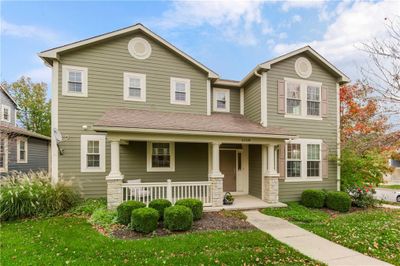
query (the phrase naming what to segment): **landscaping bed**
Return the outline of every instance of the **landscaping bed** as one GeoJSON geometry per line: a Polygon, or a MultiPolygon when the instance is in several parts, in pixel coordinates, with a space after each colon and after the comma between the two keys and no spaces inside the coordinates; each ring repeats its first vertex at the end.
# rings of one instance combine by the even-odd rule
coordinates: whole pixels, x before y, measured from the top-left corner
{"type": "MultiPolygon", "coordinates": [[[[170,231],[164,228],[161,221],[158,227],[154,232],[146,234],[134,231],[129,228],[125,226],[115,226],[112,230],[111,235],[114,237],[124,239],[136,239],[149,237],[164,236],[175,234],[181,234],[181,233],[206,231],[215,230],[245,230],[254,229],[254,226],[245,221],[245,217],[241,216],[238,212],[234,212],[222,211],[220,212],[210,212],[204,213],[201,219],[193,222],[192,230],[188,231],[170,231]]],[[[103,230],[99,227],[100,231],[103,230]]]]}

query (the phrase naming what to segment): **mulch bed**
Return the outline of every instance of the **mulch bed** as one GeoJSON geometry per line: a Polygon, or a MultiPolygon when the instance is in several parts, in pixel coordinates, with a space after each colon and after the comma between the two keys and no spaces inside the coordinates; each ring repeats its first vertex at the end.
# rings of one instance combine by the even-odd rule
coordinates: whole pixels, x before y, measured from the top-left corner
{"type": "Polygon", "coordinates": [[[114,237],[122,239],[131,239],[148,238],[160,236],[165,236],[177,234],[197,232],[215,230],[247,230],[256,228],[244,220],[234,217],[230,217],[224,216],[223,212],[207,212],[203,214],[202,219],[193,222],[193,226],[191,230],[182,232],[172,232],[162,227],[162,223],[160,223],[159,227],[153,232],[149,234],[145,234],[134,231],[124,226],[119,226],[114,229],[111,234],[114,237]]]}

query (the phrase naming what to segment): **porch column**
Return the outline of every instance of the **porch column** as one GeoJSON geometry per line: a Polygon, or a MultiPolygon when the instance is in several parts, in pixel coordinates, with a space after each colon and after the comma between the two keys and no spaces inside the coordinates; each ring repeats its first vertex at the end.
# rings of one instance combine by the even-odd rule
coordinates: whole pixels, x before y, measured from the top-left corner
{"type": "Polygon", "coordinates": [[[277,203],[279,199],[278,192],[279,194],[279,183],[278,179],[279,175],[276,170],[274,162],[275,152],[274,153],[275,148],[275,144],[270,144],[266,145],[263,145],[262,153],[263,165],[263,187],[264,185],[263,192],[263,200],[269,203],[277,203]]]}
{"type": "Polygon", "coordinates": [[[268,176],[273,176],[278,175],[277,171],[276,171],[274,162],[275,152],[275,145],[273,144],[268,144],[268,152],[267,173],[268,176]]]}
{"type": "Polygon", "coordinates": [[[115,209],[122,201],[122,182],[124,177],[120,171],[120,154],[119,150],[120,146],[120,140],[111,140],[111,169],[109,174],[106,178],[107,184],[107,205],[108,209],[115,209]]]}
{"type": "Polygon", "coordinates": [[[220,172],[219,149],[221,143],[217,142],[213,142],[212,145],[212,165],[211,172],[209,175],[211,182],[211,196],[212,206],[215,207],[222,206],[223,204],[223,179],[224,175],[220,172]]]}

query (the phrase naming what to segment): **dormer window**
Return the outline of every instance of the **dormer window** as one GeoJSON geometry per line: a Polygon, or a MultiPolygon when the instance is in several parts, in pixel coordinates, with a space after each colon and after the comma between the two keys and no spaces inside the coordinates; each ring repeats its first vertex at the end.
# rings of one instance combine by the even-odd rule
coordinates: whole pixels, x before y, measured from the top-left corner
{"type": "Polygon", "coordinates": [[[190,80],[188,79],[176,78],[172,77],[170,83],[171,81],[171,90],[170,94],[171,100],[171,104],[175,104],[190,105],[190,80]]]}
{"type": "Polygon", "coordinates": [[[146,100],[146,76],[145,74],[133,73],[126,73],[128,72],[124,73],[124,100],[131,101],[140,101],[145,102],[146,100]]]}
{"type": "Polygon", "coordinates": [[[9,106],[3,105],[2,104],[1,111],[1,121],[9,122],[10,124],[11,120],[11,110],[9,106]]]}
{"type": "Polygon", "coordinates": [[[87,68],[72,66],[67,66],[65,65],[62,67],[63,71],[63,86],[62,91],[64,96],[70,96],[87,97],[87,68]]]}
{"type": "Polygon", "coordinates": [[[230,112],[230,90],[228,89],[224,89],[214,88],[213,93],[213,106],[214,106],[213,110],[217,112],[230,112]]]}

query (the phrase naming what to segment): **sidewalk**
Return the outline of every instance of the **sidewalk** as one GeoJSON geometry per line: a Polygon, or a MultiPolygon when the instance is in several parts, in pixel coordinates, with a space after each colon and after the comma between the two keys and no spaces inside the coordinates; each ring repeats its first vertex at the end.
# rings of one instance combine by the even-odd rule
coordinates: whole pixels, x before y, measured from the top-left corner
{"type": "Polygon", "coordinates": [[[349,249],[325,239],[299,227],[283,219],[265,215],[257,211],[245,211],[244,214],[249,218],[246,220],[261,230],[269,234],[278,240],[288,245],[311,258],[325,263],[330,265],[355,266],[353,265],[366,266],[372,265],[381,266],[389,266],[390,264],[349,249]]]}

